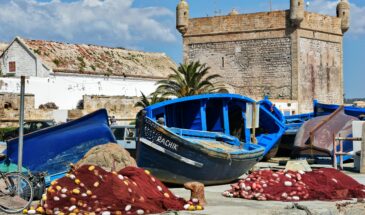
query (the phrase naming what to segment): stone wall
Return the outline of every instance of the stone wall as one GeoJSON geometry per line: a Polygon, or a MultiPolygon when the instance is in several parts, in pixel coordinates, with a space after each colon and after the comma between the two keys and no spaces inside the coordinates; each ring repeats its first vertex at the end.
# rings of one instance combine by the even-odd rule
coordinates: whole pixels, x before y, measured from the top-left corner
{"type": "Polygon", "coordinates": [[[82,97],[84,106],[83,109],[78,109],[70,110],[68,118],[71,119],[75,119],[92,112],[103,108],[107,109],[109,117],[114,116],[116,119],[118,124],[128,124],[136,119],[136,115],[140,109],[133,106],[141,99],[138,97],[114,96],[94,96],[86,95],[82,97]]]}
{"type": "MultiPolygon", "coordinates": [[[[1,93],[0,96],[0,127],[17,127],[19,118],[20,101],[19,94],[1,93]]],[[[34,99],[35,101],[34,95],[27,94],[25,97],[25,108],[24,112],[25,120],[49,120],[53,118],[53,110],[45,110],[35,109],[34,104],[34,99]]]]}
{"type": "Polygon", "coordinates": [[[341,56],[342,58],[341,49],[341,44],[305,38],[300,38],[299,43],[300,50],[299,69],[299,91],[301,95],[302,102],[301,109],[309,110],[313,107],[311,103],[314,97],[321,102],[327,103],[342,104],[343,100],[342,87],[341,56]]]}
{"type": "Polygon", "coordinates": [[[212,69],[212,72],[219,74],[223,77],[223,81],[234,87],[236,93],[243,94],[253,98],[260,99],[267,95],[276,98],[291,99],[291,43],[290,38],[271,38],[273,39],[252,40],[228,42],[197,44],[191,44],[189,47],[189,60],[196,61],[198,60],[203,63],[207,63],[212,69]]]}
{"type": "MultiPolygon", "coordinates": [[[[133,106],[141,99],[139,97],[117,96],[105,96],[85,95],[83,97],[84,109],[74,109],[68,111],[68,120],[76,119],[95,111],[103,108],[107,109],[109,116],[114,116],[116,119],[118,124],[128,124],[134,121],[138,112],[140,109],[133,106]]],[[[0,127],[17,127],[19,118],[19,94],[3,93],[0,96],[0,127]]],[[[25,98],[25,120],[54,120],[57,115],[58,110],[37,109],[34,105],[35,96],[27,94],[25,98]]],[[[59,120],[55,121],[59,123],[59,120]]]]}
{"type": "Polygon", "coordinates": [[[183,34],[184,58],[185,62],[196,60],[206,63],[211,67],[213,72],[223,76],[222,80],[234,88],[235,92],[258,99],[262,99],[264,95],[269,95],[271,99],[285,99],[298,102],[298,113],[312,112],[312,102],[314,98],[324,103],[331,103],[342,104],[343,96],[342,39],[341,18],[308,12],[304,12],[304,20],[299,24],[294,26],[290,18],[290,10],[284,11],[262,12],[258,13],[196,18],[189,19],[189,23],[186,28],[187,32],[183,34]]]}

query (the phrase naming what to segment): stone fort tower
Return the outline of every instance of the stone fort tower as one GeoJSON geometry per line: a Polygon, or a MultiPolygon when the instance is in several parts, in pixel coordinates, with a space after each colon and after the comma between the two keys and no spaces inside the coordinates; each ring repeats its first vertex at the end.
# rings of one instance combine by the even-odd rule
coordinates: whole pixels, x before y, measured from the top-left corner
{"type": "Polygon", "coordinates": [[[183,36],[184,58],[185,62],[198,60],[209,65],[214,73],[220,74],[230,90],[232,92],[246,95],[256,99],[261,99],[266,95],[275,100],[284,100],[289,103],[298,105],[296,110],[300,113],[312,111],[312,100],[317,99],[321,102],[343,104],[343,51],[342,46],[344,33],[349,29],[350,6],[347,0],[341,0],[337,7],[337,17],[306,12],[304,0],[290,0],[290,9],[282,11],[263,12],[250,14],[238,14],[235,10],[226,16],[220,16],[197,18],[189,18],[189,6],[185,0],[181,0],[177,7],[177,29],[183,36]]]}

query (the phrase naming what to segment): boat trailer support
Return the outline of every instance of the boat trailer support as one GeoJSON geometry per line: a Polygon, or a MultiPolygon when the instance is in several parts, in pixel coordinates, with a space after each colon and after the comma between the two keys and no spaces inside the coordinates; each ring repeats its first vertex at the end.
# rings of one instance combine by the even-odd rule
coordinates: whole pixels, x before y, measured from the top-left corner
{"type": "Polygon", "coordinates": [[[354,137],[350,138],[342,137],[334,137],[333,148],[333,166],[336,170],[337,168],[337,156],[339,156],[340,162],[340,170],[343,170],[343,156],[346,155],[353,155],[350,153],[343,152],[343,141],[362,141],[361,144],[361,149],[360,168],[360,173],[365,173],[365,126],[363,126],[362,133],[362,137],[354,137]],[[337,151],[337,147],[336,143],[338,141],[339,143],[340,149],[341,150],[337,151]]]}

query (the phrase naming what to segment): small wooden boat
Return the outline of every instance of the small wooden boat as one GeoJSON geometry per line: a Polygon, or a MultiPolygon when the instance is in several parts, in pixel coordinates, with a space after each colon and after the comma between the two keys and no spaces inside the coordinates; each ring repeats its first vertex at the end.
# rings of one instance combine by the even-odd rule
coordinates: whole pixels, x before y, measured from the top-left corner
{"type": "MultiPolygon", "coordinates": [[[[345,114],[344,107],[340,106],[338,109],[329,115],[321,116],[316,117],[305,122],[298,132],[295,139],[292,155],[296,157],[300,156],[303,157],[331,157],[333,153],[333,148],[334,138],[339,136],[344,137],[352,137],[352,121],[358,120],[356,119],[358,118],[345,114]]],[[[353,142],[344,142],[343,151],[346,152],[351,152],[353,149],[353,142]]],[[[351,156],[349,156],[344,159],[347,159],[351,156]]],[[[336,147],[339,149],[339,146],[336,147]]]]}
{"type": "MultiPolygon", "coordinates": [[[[286,134],[296,134],[296,133],[303,123],[315,117],[329,115],[335,111],[340,107],[340,105],[332,104],[328,104],[320,103],[316,100],[314,100],[313,103],[313,112],[302,114],[287,116],[285,116],[285,123],[288,128],[286,131],[286,134]]],[[[344,106],[344,110],[345,114],[358,118],[358,119],[365,118],[365,108],[361,108],[352,106],[344,106]]]]}
{"type": "MultiPolygon", "coordinates": [[[[328,115],[332,113],[337,110],[340,106],[340,105],[331,104],[327,104],[319,103],[316,99],[314,102],[314,117],[319,116],[323,116],[328,115]]],[[[344,110],[345,114],[358,118],[360,118],[365,117],[365,108],[361,108],[352,106],[344,106],[344,110]]]]}
{"type": "MultiPolygon", "coordinates": [[[[81,159],[92,147],[110,142],[117,143],[109,127],[107,111],[102,109],[70,122],[39,130],[24,136],[23,157],[23,166],[32,172],[47,172],[52,179],[62,176],[69,168],[69,163],[75,163],[81,159]]],[[[12,163],[17,163],[18,159],[18,139],[19,138],[8,140],[6,154],[12,163]]]]}
{"type": "MultiPolygon", "coordinates": [[[[282,156],[288,156],[292,153],[294,145],[294,141],[298,131],[303,125],[307,121],[316,118],[314,117],[326,116],[330,115],[340,107],[340,105],[319,103],[316,99],[313,103],[313,108],[314,112],[289,116],[285,116],[285,123],[288,128],[283,136],[282,141],[280,144],[279,155],[282,156]]],[[[355,117],[361,120],[365,120],[365,108],[362,108],[350,106],[344,106],[344,114],[355,117]]],[[[292,155],[297,156],[296,152],[292,155]]]]}
{"type": "Polygon", "coordinates": [[[186,97],[165,101],[148,107],[137,115],[137,163],[139,167],[148,169],[162,181],[177,184],[182,184],[188,181],[199,181],[205,184],[217,184],[229,182],[236,179],[246,172],[262,158],[266,150],[263,145],[274,145],[278,134],[273,132],[282,131],[280,127],[274,128],[277,119],[266,110],[260,108],[260,123],[268,126],[257,132],[257,144],[251,144],[251,131],[249,127],[250,122],[246,115],[246,105],[256,103],[251,99],[243,96],[231,94],[209,94],[186,97]]]}
{"type": "Polygon", "coordinates": [[[287,128],[285,125],[285,117],[278,108],[276,108],[274,104],[265,97],[265,99],[260,101],[260,116],[258,133],[257,138],[259,144],[265,147],[264,158],[265,160],[269,160],[274,157],[275,157],[278,151],[282,136],[284,135],[287,128]]]}

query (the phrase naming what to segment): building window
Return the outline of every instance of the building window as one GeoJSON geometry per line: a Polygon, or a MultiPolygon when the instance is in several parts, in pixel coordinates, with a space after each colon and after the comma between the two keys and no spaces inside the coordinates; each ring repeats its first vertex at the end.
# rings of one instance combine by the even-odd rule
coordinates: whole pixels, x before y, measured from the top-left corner
{"type": "Polygon", "coordinates": [[[15,61],[11,61],[10,63],[9,61],[9,72],[16,72],[16,62],[15,61]]]}
{"type": "Polygon", "coordinates": [[[224,68],[225,64],[224,57],[222,57],[222,68],[224,68]]]}

